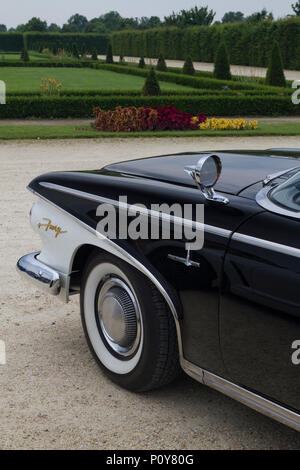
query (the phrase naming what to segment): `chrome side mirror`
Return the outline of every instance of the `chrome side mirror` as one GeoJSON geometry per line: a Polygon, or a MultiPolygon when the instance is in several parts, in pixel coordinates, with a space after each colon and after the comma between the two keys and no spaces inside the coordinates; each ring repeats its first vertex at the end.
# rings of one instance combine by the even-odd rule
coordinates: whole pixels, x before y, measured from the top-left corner
{"type": "Polygon", "coordinates": [[[221,175],[222,167],[221,159],[215,155],[208,155],[201,158],[195,166],[189,166],[185,168],[185,171],[192,177],[203,194],[207,200],[226,204],[230,203],[228,199],[215,193],[214,188],[221,175]]]}

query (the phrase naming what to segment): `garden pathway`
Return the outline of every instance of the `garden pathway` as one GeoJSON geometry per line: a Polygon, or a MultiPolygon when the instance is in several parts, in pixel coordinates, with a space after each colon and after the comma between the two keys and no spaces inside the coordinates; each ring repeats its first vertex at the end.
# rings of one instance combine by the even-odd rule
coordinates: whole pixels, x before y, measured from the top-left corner
{"type": "MultiPolygon", "coordinates": [[[[254,67],[238,65],[231,65],[231,71],[233,75],[241,76],[254,77],[260,77],[264,78],[266,74],[266,68],[260,67],[254,67]]],[[[196,70],[203,71],[207,71],[212,72],[214,68],[214,63],[194,62],[194,66],[196,70]]],[[[287,80],[300,80],[300,71],[286,70],[285,75],[287,80]]],[[[167,66],[172,67],[183,67],[184,61],[178,60],[166,60],[167,66]]],[[[131,62],[135,63],[139,62],[140,58],[134,57],[124,57],[126,62],[131,62]]],[[[156,65],[158,59],[152,59],[146,58],[145,61],[147,64],[156,65]]],[[[114,59],[117,63],[119,60],[119,56],[115,56],[114,59]]],[[[98,56],[102,59],[105,59],[105,56],[98,56]]]]}

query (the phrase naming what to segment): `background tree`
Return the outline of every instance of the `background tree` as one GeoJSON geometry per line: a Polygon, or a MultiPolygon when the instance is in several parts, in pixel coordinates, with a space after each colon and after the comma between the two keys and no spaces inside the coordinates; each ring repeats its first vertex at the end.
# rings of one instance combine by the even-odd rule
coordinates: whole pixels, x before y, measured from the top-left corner
{"type": "Polygon", "coordinates": [[[108,64],[112,64],[114,63],[113,56],[112,45],[113,44],[109,43],[107,48],[106,59],[106,63],[108,64]]]}
{"type": "Polygon", "coordinates": [[[190,75],[194,75],[195,73],[195,71],[192,60],[190,56],[189,55],[185,61],[182,71],[183,74],[190,75]]]}
{"type": "Polygon", "coordinates": [[[118,27],[118,30],[129,29],[135,29],[135,30],[139,29],[139,22],[138,18],[122,18],[120,23],[118,27]]]}
{"type": "Polygon", "coordinates": [[[51,23],[48,27],[48,32],[60,32],[61,30],[61,29],[57,24],[53,23],[51,23]]]}
{"type": "Polygon", "coordinates": [[[88,22],[85,27],[84,32],[87,33],[94,33],[103,34],[107,33],[107,31],[104,23],[102,19],[98,18],[94,18],[88,22]]]}
{"type": "Polygon", "coordinates": [[[167,72],[167,66],[164,58],[162,54],[161,54],[158,59],[157,66],[156,65],[156,70],[162,72],[167,72]]]}
{"type": "Polygon", "coordinates": [[[229,58],[227,49],[225,44],[222,40],[217,50],[214,69],[214,77],[218,79],[225,80],[231,80],[231,76],[229,58]]]}
{"type": "Polygon", "coordinates": [[[2,24],[0,24],[0,32],[7,32],[7,28],[6,25],[2,24]]]}
{"type": "Polygon", "coordinates": [[[47,23],[46,21],[42,21],[40,18],[34,17],[33,16],[24,26],[24,30],[22,31],[29,31],[46,32],[47,30],[47,23]]]}
{"type": "Polygon", "coordinates": [[[112,31],[110,32],[117,31],[121,29],[122,29],[122,19],[121,15],[117,12],[116,11],[112,11],[104,15],[100,16],[107,31],[112,31]]]}
{"type": "Polygon", "coordinates": [[[212,24],[216,14],[213,10],[209,10],[207,5],[206,7],[195,7],[189,10],[182,10],[178,13],[173,12],[170,16],[164,17],[166,26],[175,26],[184,27],[198,25],[208,25],[212,24]]]}
{"type": "Polygon", "coordinates": [[[300,0],[299,0],[294,4],[292,4],[292,8],[296,16],[300,16],[300,0]]]}
{"type": "Polygon", "coordinates": [[[251,23],[258,23],[262,21],[268,21],[266,20],[273,21],[274,19],[273,15],[270,11],[270,14],[265,8],[259,12],[256,12],[246,18],[246,22],[247,21],[251,23]]]}
{"type": "Polygon", "coordinates": [[[145,82],[144,86],[142,90],[142,95],[145,96],[157,96],[161,94],[160,86],[153,68],[151,68],[145,82]]]}
{"type": "Polygon", "coordinates": [[[269,63],[268,69],[266,77],[266,84],[272,86],[286,87],[286,81],[284,73],[283,63],[280,49],[279,44],[276,40],[274,42],[270,58],[269,63]]]}
{"type": "Polygon", "coordinates": [[[64,24],[61,30],[62,33],[79,33],[78,28],[75,24],[64,24]]]}
{"type": "Polygon", "coordinates": [[[88,19],[84,16],[81,15],[77,13],[77,14],[71,16],[69,19],[67,24],[63,26],[63,29],[67,32],[83,32],[85,27],[88,22],[88,19]]]}
{"type": "Polygon", "coordinates": [[[138,29],[144,30],[149,29],[156,28],[162,25],[162,23],[159,17],[157,16],[152,16],[149,18],[147,17],[143,17],[138,20],[138,29]]]}
{"type": "Polygon", "coordinates": [[[222,23],[227,23],[240,22],[244,20],[244,13],[237,11],[235,12],[232,11],[225,13],[222,19],[222,23]]]}

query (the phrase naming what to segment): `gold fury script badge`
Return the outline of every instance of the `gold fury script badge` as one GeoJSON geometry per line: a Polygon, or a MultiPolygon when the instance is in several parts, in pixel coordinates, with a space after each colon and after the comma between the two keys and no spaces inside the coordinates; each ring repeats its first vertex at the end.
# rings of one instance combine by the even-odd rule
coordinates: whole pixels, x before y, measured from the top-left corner
{"type": "Polygon", "coordinates": [[[41,228],[45,228],[45,232],[46,231],[50,230],[55,232],[55,238],[57,238],[60,234],[64,234],[68,232],[66,231],[62,231],[61,227],[57,226],[58,225],[53,225],[51,220],[47,218],[44,218],[42,219],[48,223],[41,224],[43,223],[39,223],[37,224],[39,229],[41,228]]]}

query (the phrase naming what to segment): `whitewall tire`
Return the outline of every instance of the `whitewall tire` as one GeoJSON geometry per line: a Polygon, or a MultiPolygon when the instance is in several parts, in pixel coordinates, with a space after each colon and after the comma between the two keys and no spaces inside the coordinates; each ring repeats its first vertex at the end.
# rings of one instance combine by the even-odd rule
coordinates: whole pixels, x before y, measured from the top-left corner
{"type": "Polygon", "coordinates": [[[161,296],[156,289],[144,275],[126,263],[111,255],[95,251],[88,260],[83,274],[81,285],[81,314],[83,326],[89,347],[98,363],[105,372],[113,381],[126,388],[133,391],[145,391],[159,387],[173,380],[179,372],[178,349],[175,325],[169,310],[161,296]]]}

